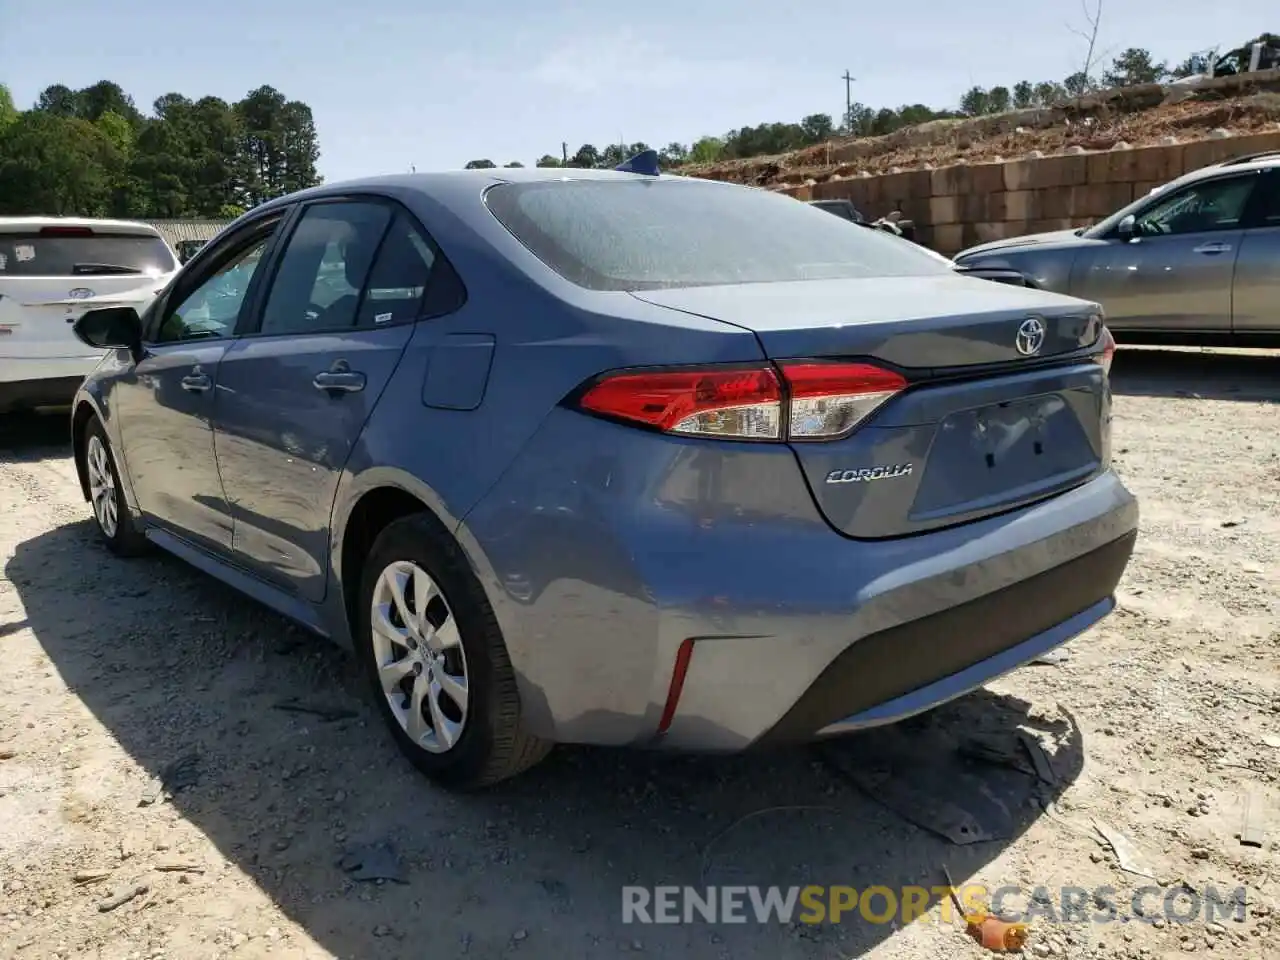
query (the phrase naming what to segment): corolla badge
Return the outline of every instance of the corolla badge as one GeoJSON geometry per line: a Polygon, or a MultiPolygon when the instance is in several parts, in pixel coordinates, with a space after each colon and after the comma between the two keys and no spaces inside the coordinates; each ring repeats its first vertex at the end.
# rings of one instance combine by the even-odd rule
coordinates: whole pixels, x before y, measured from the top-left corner
{"type": "Polygon", "coordinates": [[[876,466],[871,468],[836,470],[831,471],[825,478],[825,483],[832,484],[856,483],[898,478],[911,475],[913,471],[913,463],[876,466]]]}
{"type": "Polygon", "coordinates": [[[69,291],[68,296],[71,299],[86,299],[95,296],[95,293],[92,289],[84,287],[78,287],[69,291]]]}
{"type": "Polygon", "coordinates": [[[1019,326],[1015,339],[1015,346],[1018,353],[1024,356],[1032,356],[1038,353],[1042,347],[1046,338],[1046,330],[1043,321],[1036,317],[1030,317],[1019,326]]]}

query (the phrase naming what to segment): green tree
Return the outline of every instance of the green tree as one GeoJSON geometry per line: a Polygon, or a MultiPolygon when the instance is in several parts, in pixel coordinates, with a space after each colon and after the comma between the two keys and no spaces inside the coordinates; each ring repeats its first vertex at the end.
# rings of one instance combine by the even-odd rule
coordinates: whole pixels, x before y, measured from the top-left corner
{"type": "Polygon", "coordinates": [[[721,159],[724,151],[724,143],[719,137],[705,136],[694,142],[689,149],[688,162],[698,164],[712,163],[721,159]]]}
{"type": "Polygon", "coordinates": [[[518,161],[513,161],[506,164],[505,165],[506,168],[523,168],[524,164],[518,161]]]}
{"type": "Polygon", "coordinates": [[[14,104],[11,93],[6,85],[0,83],[0,134],[4,131],[7,127],[18,119],[19,113],[14,104]]]}
{"type": "Polygon", "coordinates": [[[1068,95],[1074,97],[1082,96],[1095,88],[1096,84],[1092,77],[1081,71],[1072,74],[1063,80],[1063,86],[1068,95]]]}
{"type": "Polygon", "coordinates": [[[843,129],[846,134],[853,136],[865,136],[870,134],[875,117],[875,111],[860,102],[854,102],[847,112],[843,129]]]}
{"type": "MultiPolygon", "coordinates": [[[[230,104],[216,97],[205,97],[190,106],[180,130],[189,167],[188,175],[191,213],[203,217],[219,217],[225,207],[241,208],[245,202],[246,185],[250,177],[251,168],[240,148],[244,133],[242,120],[230,104]]],[[[290,157],[286,149],[286,163],[290,157]]]]}
{"type": "Polygon", "coordinates": [[[477,169],[493,169],[497,166],[493,161],[486,159],[468,161],[465,165],[464,169],[472,170],[477,169]]]}
{"type": "Polygon", "coordinates": [[[1018,109],[1027,109],[1033,107],[1036,102],[1036,95],[1034,86],[1031,82],[1024,80],[1014,85],[1012,92],[1013,105],[1018,109]]]}
{"type": "Polygon", "coordinates": [[[562,166],[562,162],[560,158],[548,154],[543,156],[536,162],[535,166],[541,168],[557,168],[562,166]]]}
{"type": "Polygon", "coordinates": [[[584,144],[579,149],[569,160],[568,166],[578,168],[588,169],[598,167],[601,159],[599,151],[592,144],[584,144]]]}
{"type": "Polygon", "coordinates": [[[316,167],[320,152],[311,108],[300,101],[291,101],[273,87],[264,85],[252,91],[231,107],[238,119],[241,148],[244,155],[244,201],[252,207],[280,195],[313,186],[320,182],[316,167]]]}
{"type": "Polygon", "coordinates": [[[1102,76],[1103,84],[1110,87],[1122,87],[1159,82],[1169,75],[1166,61],[1154,62],[1150,51],[1140,48],[1128,48],[1114,59],[1110,67],[1102,76]]]}
{"type": "Polygon", "coordinates": [[[67,86],[60,84],[54,84],[44,89],[37,97],[34,110],[40,112],[68,118],[80,115],[80,105],[78,95],[67,86]]]}
{"type": "Polygon", "coordinates": [[[799,123],[804,136],[807,141],[814,144],[824,142],[832,138],[835,132],[835,127],[831,114],[817,113],[804,117],[799,123]]]}
{"type": "Polygon", "coordinates": [[[104,80],[75,92],[76,115],[92,122],[97,122],[104,114],[111,113],[123,118],[134,130],[141,125],[144,118],[136,107],[132,98],[117,84],[111,81],[104,80]]]}
{"type": "Polygon", "coordinates": [[[987,113],[1003,113],[1009,111],[1011,107],[1011,97],[1009,89],[1003,86],[997,86],[990,89],[987,93],[987,113]]]}
{"type": "Polygon", "coordinates": [[[974,86],[961,97],[959,105],[962,113],[968,116],[979,116],[989,112],[989,95],[985,88],[978,86],[974,86]]]}
{"type": "Polygon", "coordinates": [[[110,210],[114,172],[122,168],[124,162],[117,148],[103,131],[87,121],[42,110],[33,110],[23,114],[6,128],[0,138],[0,213],[102,216],[110,210]]]}
{"type": "Polygon", "coordinates": [[[659,152],[659,163],[662,168],[674,168],[688,162],[689,150],[685,145],[677,142],[671,142],[659,152]]]}
{"type": "Polygon", "coordinates": [[[1046,81],[1035,84],[1035,101],[1038,106],[1048,107],[1066,100],[1069,95],[1063,84],[1046,81]]]}

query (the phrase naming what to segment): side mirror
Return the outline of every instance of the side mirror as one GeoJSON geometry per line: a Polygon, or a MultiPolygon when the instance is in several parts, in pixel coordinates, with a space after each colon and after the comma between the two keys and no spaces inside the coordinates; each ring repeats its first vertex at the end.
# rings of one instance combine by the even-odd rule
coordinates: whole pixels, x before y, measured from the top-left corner
{"type": "Polygon", "coordinates": [[[100,349],[128,349],[137,357],[141,344],[142,326],[140,316],[134,308],[125,306],[89,310],[76,321],[73,328],[75,335],[88,346],[100,349]]]}
{"type": "Polygon", "coordinates": [[[1133,238],[1135,227],[1135,217],[1131,213],[1120,220],[1116,227],[1116,234],[1120,239],[1128,241],[1133,238]]]}

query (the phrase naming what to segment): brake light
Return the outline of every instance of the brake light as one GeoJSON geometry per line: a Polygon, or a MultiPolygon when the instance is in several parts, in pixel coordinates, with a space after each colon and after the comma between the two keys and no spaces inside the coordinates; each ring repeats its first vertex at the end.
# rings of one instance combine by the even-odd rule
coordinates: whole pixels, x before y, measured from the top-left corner
{"type": "Polygon", "coordinates": [[[746,368],[706,368],[617,374],[601,380],[589,389],[578,403],[585,410],[675,433],[743,439],[775,440],[781,437],[781,387],[771,366],[746,368]]]}
{"type": "Polygon", "coordinates": [[[893,396],[905,388],[908,382],[901,374],[869,364],[858,363],[783,362],[781,368],[789,387],[790,401],[789,437],[796,440],[833,438],[847,434],[893,396]]]}
{"type": "Polygon", "coordinates": [[[1117,346],[1114,337],[1108,328],[1103,325],[1101,336],[1103,347],[1102,352],[1096,356],[1097,361],[1102,367],[1105,373],[1109,376],[1117,346]]]}
{"type": "Polygon", "coordinates": [[[89,237],[94,236],[93,229],[86,227],[58,226],[46,226],[39,230],[39,236],[82,237],[89,237]]]}
{"type": "Polygon", "coordinates": [[[903,375],[871,364],[815,361],[781,361],[776,369],[772,365],[713,367],[607,375],[590,387],[576,403],[584,411],[676,434],[740,440],[827,440],[847,435],[888,400],[908,385],[903,375]]]}

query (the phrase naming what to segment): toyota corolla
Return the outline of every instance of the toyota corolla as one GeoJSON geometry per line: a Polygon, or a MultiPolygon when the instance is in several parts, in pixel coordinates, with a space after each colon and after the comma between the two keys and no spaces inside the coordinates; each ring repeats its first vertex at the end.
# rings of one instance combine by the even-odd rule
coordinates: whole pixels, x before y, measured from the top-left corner
{"type": "Polygon", "coordinates": [[[925,252],[771,192],[646,172],[504,170],[396,176],[322,186],[256,207],[198,253],[141,316],[128,307],[90,311],[75,327],[86,344],[109,351],[77,395],[72,424],[77,470],[102,538],[118,554],[159,546],[323,636],[350,647],[396,743],[428,776],[456,788],[488,784],[530,767],[557,741],[721,752],[808,741],[895,721],[961,695],[1063,643],[1106,617],[1136,539],[1137,505],[1111,468],[1109,370],[1114,344],[1094,303],[963,277],[925,252]]]}

